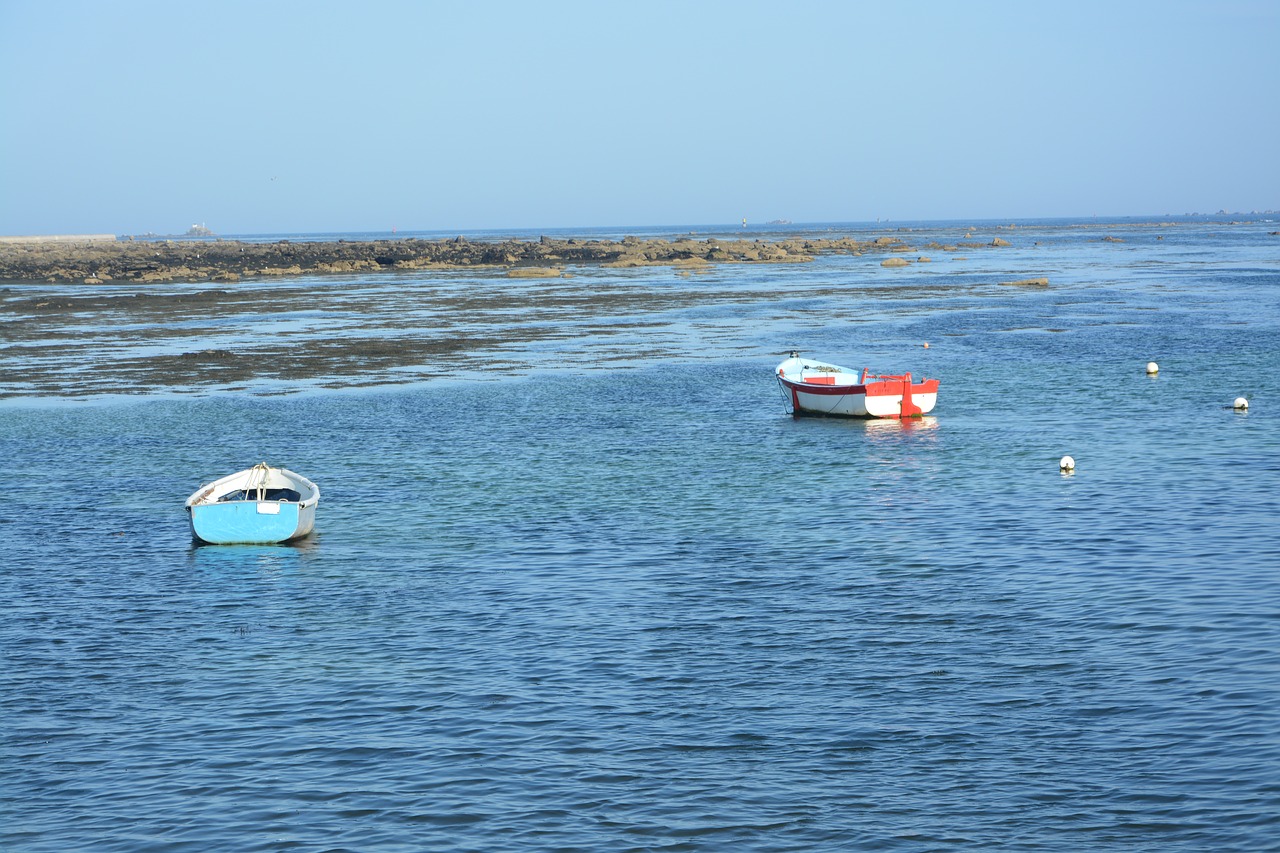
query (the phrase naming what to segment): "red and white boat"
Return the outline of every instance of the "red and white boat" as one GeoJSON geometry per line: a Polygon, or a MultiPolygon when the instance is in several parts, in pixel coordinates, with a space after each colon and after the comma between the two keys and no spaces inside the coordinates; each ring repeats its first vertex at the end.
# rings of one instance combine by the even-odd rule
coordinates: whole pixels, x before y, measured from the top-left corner
{"type": "Polygon", "coordinates": [[[872,374],[869,368],[858,371],[802,357],[795,351],[776,368],[776,377],[783,391],[789,398],[793,414],[801,414],[902,419],[921,416],[930,412],[936,405],[939,379],[923,379],[915,382],[910,373],[899,375],[872,374]]]}

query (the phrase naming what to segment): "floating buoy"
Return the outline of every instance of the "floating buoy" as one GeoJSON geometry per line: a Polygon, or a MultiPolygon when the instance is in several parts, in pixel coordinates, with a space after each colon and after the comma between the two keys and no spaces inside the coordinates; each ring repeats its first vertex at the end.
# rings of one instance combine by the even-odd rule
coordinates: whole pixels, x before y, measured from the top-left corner
{"type": "Polygon", "coordinates": [[[928,342],[924,342],[923,344],[923,348],[929,348],[929,344],[928,342]]]}
{"type": "Polygon", "coordinates": [[[1237,410],[1245,410],[1248,408],[1249,404],[1247,399],[1243,397],[1237,397],[1233,404],[1233,408],[1237,410]]]}
{"type": "Polygon", "coordinates": [[[1158,373],[1159,369],[1158,364],[1153,361],[1147,363],[1146,368],[1146,373],[1149,375],[1154,375],[1158,373]]]}
{"type": "Polygon", "coordinates": [[[1066,472],[1074,471],[1075,467],[1075,460],[1069,455],[1061,457],[1060,464],[1060,470],[1066,472]]]}

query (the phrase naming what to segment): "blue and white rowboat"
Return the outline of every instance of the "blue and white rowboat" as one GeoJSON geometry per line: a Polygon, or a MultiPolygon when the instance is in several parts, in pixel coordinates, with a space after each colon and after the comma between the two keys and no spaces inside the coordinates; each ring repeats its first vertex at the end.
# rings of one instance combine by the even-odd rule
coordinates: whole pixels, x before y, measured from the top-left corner
{"type": "Polygon", "coordinates": [[[253,467],[224,477],[202,487],[189,497],[185,503],[194,539],[211,544],[274,544],[304,537],[313,530],[320,490],[313,482],[287,469],[270,467],[264,462],[253,467]]]}

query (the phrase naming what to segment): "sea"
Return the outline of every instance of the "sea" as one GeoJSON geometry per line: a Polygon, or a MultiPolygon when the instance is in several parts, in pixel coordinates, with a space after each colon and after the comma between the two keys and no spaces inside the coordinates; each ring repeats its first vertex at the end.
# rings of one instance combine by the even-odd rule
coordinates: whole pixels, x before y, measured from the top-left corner
{"type": "MultiPolygon", "coordinates": [[[[581,236],[900,236],[916,249],[907,268],[882,268],[882,255],[828,255],[800,265],[728,265],[684,277],[667,268],[573,270],[591,288],[666,287],[688,296],[649,313],[590,318],[570,334],[507,349],[502,368],[345,387],[158,388],[131,395],[22,392],[0,401],[0,850],[29,853],[77,851],[1280,851],[1280,224],[1263,216],[576,230],[581,236]],[[182,502],[204,482],[264,460],[308,475],[322,490],[315,534],[290,546],[195,546],[182,502]],[[927,418],[904,422],[793,417],[773,375],[788,350],[849,366],[939,378],[939,404],[927,418]],[[939,250],[968,236],[1008,248],[939,250]],[[699,288],[741,297],[700,302],[699,288]]],[[[542,286],[471,272],[487,288],[542,286]]],[[[55,287],[10,284],[6,300],[55,287]]],[[[427,283],[452,272],[405,273],[427,283]]]]}

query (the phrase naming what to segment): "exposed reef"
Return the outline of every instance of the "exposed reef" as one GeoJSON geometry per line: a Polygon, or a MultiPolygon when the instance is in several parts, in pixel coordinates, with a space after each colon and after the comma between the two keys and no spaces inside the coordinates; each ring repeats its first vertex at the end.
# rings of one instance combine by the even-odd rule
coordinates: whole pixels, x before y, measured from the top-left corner
{"type": "MultiPolygon", "coordinates": [[[[311,241],[246,242],[229,240],[87,241],[0,242],[0,282],[100,283],[115,282],[230,282],[271,277],[480,267],[537,270],[529,275],[552,275],[570,265],[625,267],[664,265],[696,267],[705,264],[806,262],[823,253],[865,254],[913,251],[899,238],[882,237],[865,241],[847,237],[832,239],[732,240],[690,237],[669,240],[626,237],[619,241],[575,239],[508,240],[500,242],[471,241],[461,237],[445,240],[398,239],[394,240],[315,242],[311,241]]],[[[965,248],[981,248],[986,243],[964,243],[965,248]]]]}

